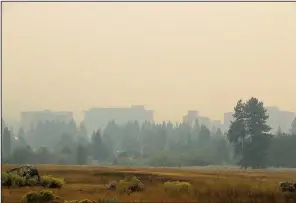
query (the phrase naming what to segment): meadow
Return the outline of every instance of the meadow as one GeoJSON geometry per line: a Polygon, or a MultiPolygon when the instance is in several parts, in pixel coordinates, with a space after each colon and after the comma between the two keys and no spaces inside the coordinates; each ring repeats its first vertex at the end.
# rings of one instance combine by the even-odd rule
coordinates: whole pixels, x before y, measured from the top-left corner
{"type": "MultiPolygon", "coordinates": [[[[40,175],[50,175],[59,178],[63,178],[65,182],[64,186],[59,189],[54,188],[50,190],[60,197],[62,201],[67,200],[82,200],[84,199],[97,200],[104,198],[116,198],[123,202],[190,202],[213,203],[296,203],[296,193],[281,193],[278,183],[285,180],[292,180],[296,178],[296,171],[290,170],[253,170],[193,168],[195,169],[181,168],[147,168],[125,167],[81,166],[67,166],[45,165],[37,165],[40,175]],[[130,195],[116,191],[110,191],[105,188],[105,184],[112,180],[118,180],[123,179],[126,174],[130,174],[134,175],[144,183],[146,189],[142,192],[135,192],[130,195]],[[164,181],[185,181],[191,183],[192,188],[188,193],[169,192],[164,189],[164,181]]],[[[4,187],[2,190],[2,201],[5,203],[18,203],[24,194],[31,191],[40,191],[45,189],[42,187],[32,187],[10,188],[4,187]]],[[[2,171],[16,166],[14,165],[2,165],[2,171]]]]}

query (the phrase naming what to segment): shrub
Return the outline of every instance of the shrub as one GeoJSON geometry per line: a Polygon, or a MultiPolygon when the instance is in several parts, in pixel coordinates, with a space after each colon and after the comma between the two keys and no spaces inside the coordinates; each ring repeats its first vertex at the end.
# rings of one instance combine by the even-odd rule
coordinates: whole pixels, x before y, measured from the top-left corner
{"type": "Polygon", "coordinates": [[[79,203],[94,203],[96,202],[88,199],[83,199],[85,200],[80,200],[79,203]]]}
{"type": "Polygon", "coordinates": [[[37,178],[33,177],[34,178],[28,178],[22,177],[15,173],[12,173],[2,172],[2,186],[15,187],[34,186],[40,185],[44,187],[51,188],[60,188],[63,186],[64,182],[64,180],[62,179],[54,178],[50,176],[42,176],[41,179],[40,183],[38,182],[37,178]]]}
{"type": "Polygon", "coordinates": [[[15,187],[19,187],[26,186],[26,180],[25,178],[18,175],[14,173],[12,173],[2,172],[2,185],[4,186],[15,187]]]}
{"type": "Polygon", "coordinates": [[[61,188],[64,184],[64,180],[62,179],[54,178],[50,176],[42,176],[41,179],[40,183],[38,182],[37,178],[28,178],[22,177],[16,174],[17,173],[12,173],[2,172],[2,183],[1,181],[2,186],[15,187],[34,186],[40,185],[44,187],[53,188],[61,188]]]}
{"type": "Polygon", "coordinates": [[[26,182],[26,186],[34,186],[38,185],[38,181],[37,178],[30,178],[25,180],[26,182]]]}
{"type": "Polygon", "coordinates": [[[53,193],[53,192],[48,190],[44,190],[42,191],[38,192],[40,193],[33,191],[29,192],[22,197],[21,202],[22,203],[49,203],[53,202],[53,201],[56,197],[53,193]]]}
{"type": "Polygon", "coordinates": [[[50,176],[42,176],[41,179],[40,183],[43,187],[52,188],[60,188],[64,185],[64,181],[63,179],[55,178],[54,178],[50,176]]]}
{"type": "Polygon", "coordinates": [[[129,176],[131,175],[127,176],[122,180],[119,181],[116,188],[119,192],[133,192],[137,190],[137,191],[141,191],[142,190],[144,186],[139,179],[138,180],[136,176],[129,176]],[[133,191],[130,191],[131,190],[133,191]]]}
{"type": "Polygon", "coordinates": [[[192,190],[192,185],[190,183],[183,181],[179,182],[181,181],[168,181],[164,183],[164,185],[165,191],[173,194],[186,193],[190,192],[191,188],[192,190]]]}
{"type": "Polygon", "coordinates": [[[120,192],[124,192],[127,191],[130,184],[129,182],[124,180],[120,180],[117,185],[116,190],[120,192]]]}
{"type": "Polygon", "coordinates": [[[46,202],[47,202],[51,201],[55,199],[55,196],[53,192],[49,190],[42,190],[44,191],[40,191],[39,194],[40,199],[46,202]]]}
{"type": "Polygon", "coordinates": [[[21,203],[38,203],[39,201],[39,194],[37,192],[33,191],[31,192],[29,192],[25,194],[22,198],[21,203]]]}
{"type": "Polygon", "coordinates": [[[80,200],[67,200],[63,203],[95,203],[95,201],[89,200],[87,199],[82,200],[78,201],[80,200]]]}
{"type": "Polygon", "coordinates": [[[102,198],[100,199],[99,199],[98,203],[118,203],[121,201],[119,199],[115,198],[102,198]]]}
{"type": "Polygon", "coordinates": [[[91,200],[85,199],[78,202],[81,203],[94,203],[96,202],[91,200]]]}

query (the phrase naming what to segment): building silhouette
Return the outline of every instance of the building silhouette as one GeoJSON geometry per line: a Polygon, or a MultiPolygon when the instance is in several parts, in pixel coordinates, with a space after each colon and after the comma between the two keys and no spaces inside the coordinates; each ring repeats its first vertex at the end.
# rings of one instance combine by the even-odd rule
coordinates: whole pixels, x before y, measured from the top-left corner
{"type": "Polygon", "coordinates": [[[62,112],[56,111],[58,112],[48,110],[44,110],[42,111],[38,111],[22,112],[21,115],[21,126],[24,130],[28,130],[33,127],[37,127],[35,126],[40,122],[52,121],[69,123],[69,122],[73,121],[73,113],[71,112],[62,112]]]}
{"type": "Polygon", "coordinates": [[[221,128],[221,121],[217,120],[212,120],[209,118],[204,116],[200,116],[198,111],[194,110],[189,110],[187,114],[188,115],[183,116],[183,122],[188,124],[192,126],[194,125],[196,120],[198,120],[199,125],[203,125],[210,129],[216,129],[221,128]]]}
{"type": "Polygon", "coordinates": [[[127,124],[125,123],[137,121],[140,125],[145,121],[152,122],[154,121],[154,118],[153,111],[145,109],[145,107],[143,106],[138,105],[134,105],[129,108],[92,108],[86,111],[85,112],[84,120],[83,122],[89,133],[91,133],[96,130],[100,129],[104,129],[108,123],[108,122],[113,121],[117,124],[122,125],[127,124]]]}
{"type": "MultiPolygon", "coordinates": [[[[283,131],[281,132],[288,132],[290,131],[292,122],[296,115],[296,113],[287,111],[280,110],[278,107],[266,107],[267,113],[269,116],[268,121],[267,119],[267,124],[271,126],[272,128],[271,132],[274,133],[276,133],[279,128],[283,131]]],[[[226,112],[228,113],[224,113],[224,129],[226,132],[229,128],[230,124],[233,119],[233,112],[226,112]]]]}
{"type": "Polygon", "coordinates": [[[183,116],[183,122],[189,124],[191,126],[193,126],[195,123],[196,119],[198,119],[199,112],[194,110],[189,110],[187,114],[188,115],[183,116]]]}

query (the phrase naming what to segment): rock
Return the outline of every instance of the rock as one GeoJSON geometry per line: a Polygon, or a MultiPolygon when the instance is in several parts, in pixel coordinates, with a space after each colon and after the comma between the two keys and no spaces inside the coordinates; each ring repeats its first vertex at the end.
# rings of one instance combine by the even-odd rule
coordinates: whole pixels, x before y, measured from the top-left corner
{"type": "Polygon", "coordinates": [[[284,182],[280,182],[279,185],[283,193],[284,192],[296,192],[296,184],[289,181],[282,181],[284,182]]]}
{"type": "Polygon", "coordinates": [[[40,180],[40,178],[39,173],[36,167],[29,165],[25,165],[15,168],[7,170],[7,173],[16,172],[19,176],[29,178],[33,178],[31,177],[37,176],[39,182],[40,180]]]}

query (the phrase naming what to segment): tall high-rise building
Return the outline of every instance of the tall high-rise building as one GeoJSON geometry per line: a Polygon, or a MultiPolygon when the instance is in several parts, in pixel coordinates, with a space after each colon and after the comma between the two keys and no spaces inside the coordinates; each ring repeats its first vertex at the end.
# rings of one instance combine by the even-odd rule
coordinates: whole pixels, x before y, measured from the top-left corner
{"type": "Polygon", "coordinates": [[[87,111],[85,111],[85,114],[83,123],[84,123],[86,127],[88,132],[90,133],[98,129],[102,129],[109,123],[107,122],[113,121],[119,125],[123,125],[129,122],[138,121],[140,125],[141,124],[146,121],[151,122],[155,121],[154,120],[153,111],[145,109],[145,106],[135,105],[128,108],[92,108],[87,111]]]}
{"type": "Polygon", "coordinates": [[[296,114],[293,112],[285,111],[281,111],[279,108],[275,107],[266,107],[268,115],[269,115],[268,123],[272,128],[271,132],[276,133],[279,127],[284,132],[289,132],[290,128],[291,130],[291,125],[296,114]]]}
{"type": "Polygon", "coordinates": [[[198,119],[199,112],[194,110],[189,110],[187,114],[188,115],[183,116],[183,122],[188,124],[192,126],[195,122],[197,118],[198,119]]]}

